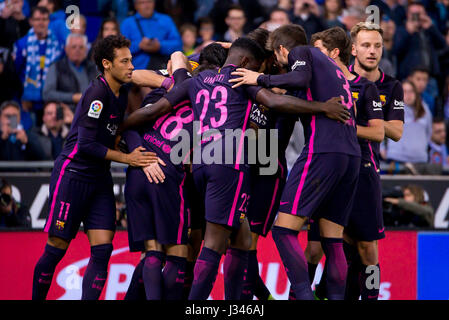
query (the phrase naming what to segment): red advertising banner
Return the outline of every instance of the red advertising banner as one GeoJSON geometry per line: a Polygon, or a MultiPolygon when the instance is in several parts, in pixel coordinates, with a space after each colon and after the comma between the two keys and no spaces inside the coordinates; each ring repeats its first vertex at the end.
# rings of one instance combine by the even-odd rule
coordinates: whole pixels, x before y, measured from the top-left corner
{"type": "MultiPolygon", "coordinates": [[[[0,232],[0,300],[24,300],[31,299],[32,282],[34,266],[43,252],[47,238],[47,234],[43,232],[0,232]]],[[[417,232],[396,232],[386,232],[386,239],[379,242],[379,249],[381,273],[380,299],[389,300],[414,300],[417,296],[417,232]]],[[[54,274],[52,286],[48,295],[48,299],[59,299],[78,300],[81,296],[82,277],[87,266],[90,253],[90,249],[86,235],[80,232],[72,242],[68,251],[58,266],[54,274]]],[[[130,282],[134,268],[140,258],[140,253],[130,253],[128,249],[127,233],[123,231],[118,231],[113,242],[114,247],[109,266],[108,278],[100,299],[115,300],[123,299],[130,282]]],[[[266,239],[259,239],[258,253],[261,276],[274,297],[279,300],[284,300],[288,298],[289,285],[286,274],[270,234],[266,239]]],[[[212,299],[223,299],[223,271],[221,263],[217,280],[210,297],[212,299]]],[[[300,232],[300,241],[304,249],[306,244],[306,232],[300,232]]],[[[316,280],[322,275],[323,260],[317,269],[316,280]]]]}

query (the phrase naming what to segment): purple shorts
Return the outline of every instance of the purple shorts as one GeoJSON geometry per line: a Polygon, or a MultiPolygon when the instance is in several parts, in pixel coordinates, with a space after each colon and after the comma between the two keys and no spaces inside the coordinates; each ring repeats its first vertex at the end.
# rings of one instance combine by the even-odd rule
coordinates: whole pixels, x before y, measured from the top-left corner
{"type": "Polygon", "coordinates": [[[205,217],[206,221],[235,228],[239,228],[244,219],[247,214],[247,209],[250,196],[250,186],[249,173],[238,171],[232,168],[225,166],[212,164],[202,166],[193,171],[193,177],[201,197],[205,198],[205,217]]]}
{"type": "Polygon", "coordinates": [[[286,182],[284,177],[283,179],[278,175],[267,176],[259,175],[253,175],[251,178],[251,196],[248,208],[248,218],[250,225],[251,232],[252,232],[265,237],[271,229],[273,223],[278,211],[280,199],[286,182]]]}
{"type": "Polygon", "coordinates": [[[50,186],[48,216],[44,229],[49,235],[61,238],[68,241],[75,238],[82,221],[85,231],[92,229],[101,229],[115,231],[116,227],[116,214],[115,197],[113,191],[113,184],[111,175],[92,181],[85,178],[81,178],[78,173],[65,170],[59,170],[55,164],[51,177],[50,186]]]}
{"type": "Polygon", "coordinates": [[[356,191],[353,207],[349,217],[348,225],[346,226],[345,231],[348,235],[356,240],[363,241],[368,241],[379,240],[385,238],[383,218],[382,197],[382,193],[380,177],[371,163],[367,163],[361,165],[358,185],[356,191]]]}
{"type": "Polygon", "coordinates": [[[360,164],[360,158],[338,153],[323,153],[321,154],[302,154],[295,163],[290,173],[280,201],[279,212],[310,218],[317,220],[320,218],[324,218],[345,227],[351,210],[357,184],[360,164]]]}
{"type": "Polygon", "coordinates": [[[127,171],[125,190],[125,198],[127,206],[128,229],[130,250],[133,251],[142,247],[140,243],[146,240],[156,240],[162,244],[187,244],[188,220],[189,211],[187,206],[184,188],[185,178],[185,174],[176,174],[171,175],[164,171],[166,178],[163,183],[156,184],[150,183],[141,168],[133,168],[129,167],[127,171]]]}

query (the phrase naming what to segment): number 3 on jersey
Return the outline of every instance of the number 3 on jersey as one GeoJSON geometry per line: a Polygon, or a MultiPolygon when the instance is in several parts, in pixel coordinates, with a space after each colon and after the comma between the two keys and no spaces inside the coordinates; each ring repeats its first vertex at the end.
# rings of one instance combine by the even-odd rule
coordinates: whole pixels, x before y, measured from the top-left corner
{"type": "Polygon", "coordinates": [[[206,131],[210,129],[209,125],[203,125],[206,118],[206,115],[209,109],[209,104],[211,100],[216,101],[215,104],[214,115],[216,115],[218,110],[220,112],[218,120],[214,117],[210,117],[210,124],[212,128],[218,128],[224,124],[227,118],[228,112],[226,105],[227,100],[228,96],[227,89],[222,86],[218,86],[213,89],[211,96],[208,90],[204,89],[199,91],[196,97],[196,104],[200,104],[203,98],[203,105],[201,114],[199,119],[200,123],[198,134],[201,134],[206,131]]]}

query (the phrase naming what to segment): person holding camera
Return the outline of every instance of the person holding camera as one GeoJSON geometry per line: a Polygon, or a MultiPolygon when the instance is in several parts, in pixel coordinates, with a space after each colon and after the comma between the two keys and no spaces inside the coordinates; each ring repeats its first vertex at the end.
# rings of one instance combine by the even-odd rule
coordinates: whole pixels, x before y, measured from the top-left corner
{"type": "Polygon", "coordinates": [[[431,76],[436,77],[440,74],[440,69],[438,61],[437,51],[446,47],[445,39],[428,15],[423,4],[417,0],[409,4],[407,10],[407,19],[404,26],[398,26],[395,36],[394,41],[393,51],[396,55],[398,59],[398,78],[401,80],[407,77],[411,72],[413,67],[418,65],[423,66],[430,71],[431,76]]]}
{"type": "Polygon", "coordinates": [[[34,127],[33,132],[37,134],[42,151],[45,155],[45,160],[55,160],[62,150],[66,138],[69,132],[69,127],[64,122],[65,114],[63,113],[67,112],[71,113],[70,109],[66,108],[55,102],[49,101],[44,105],[43,124],[41,127],[34,127]]]}
{"type": "Polygon", "coordinates": [[[417,185],[408,185],[402,188],[402,197],[385,197],[383,201],[394,206],[386,212],[389,215],[386,220],[390,222],[389,224],[396,226],[419,227],[434,227],[434,210],[426,198],[426,193],[424,189],[417,185]]]}
{"type": "Polygon", "coordinates": [[[0,107],[0,160],[20,161],[29,160],[43,160],[43,155],[40,151],[36,135],[31,132],[26,132],[21,124],[20,119],[21,121],[20,107],[17,102],[11,100],[9,101],[5,101],[0,107]]]}
{"type": "Polygon", "coordinates": [[[12,195],[12,187],[5,179],[1,179],[0,194],[0,228],[7,227],[22,227],[31,228],[31,217],[28,208],[15,201],[12,195]]]}
{"type": "Polygon", "coordinates": [[[293,8],[293,14],[291,19],[292,23],[297,24],[301,26],[305,29],[307,35],[307,39],[310,39],[312,35],[323,30],[327,29],[327,25],[325,21],[320,17],[320,10],[317,4],[314,0],[295,0],[293,8]]]}
{"type": "Polygon", "coordinates": [[[87,88],[91,80],[95,78],[98,73],[95,63],[91,60],[87,59],[88,47],[87,49],[88,38],[84,35],[71,33],[67,38],[65,48],[66,56],[60,60],[56,61],[50,67],[45,82],[43,90],[43,97],[44,101],[58,101],[65,104],[74,112],[76,105],[81,98],[82,94],[87,88]]]}

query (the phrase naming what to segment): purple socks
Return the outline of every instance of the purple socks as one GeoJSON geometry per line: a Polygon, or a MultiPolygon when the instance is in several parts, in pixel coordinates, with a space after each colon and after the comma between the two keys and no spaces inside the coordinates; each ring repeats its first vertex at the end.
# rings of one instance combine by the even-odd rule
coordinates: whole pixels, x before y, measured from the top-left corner
{"type": "Polygon", "coordinates": [[[108,270],[108,265],[109,261],[113,248],[112,244],[102,244],[102,245],[91,246],[91,256],[84,275],[82,285],[82,295],[81,300],[98,300],[100,296],[105,283],[107,278],[108,270]]]}
{"type": "Polygon", "coordinates": [[[136,267],[133,273],[131,281],[125,296],[123,300],[145,300],[146,298],[145,291],[142,274],[143,272],[144,260],[146,259],[141,259],[137,266],[136,267]]]}
{"type": "Polygon", "coordinates": [[[303,250],[299,243],[298,236],[298,231],[277,226],[272,227],[272,235],[284,266],[289,280],[296,298],[299,300],[314,300],[313,294],[311,288],[307,267],[307,263],[304,254],[303,250]]]}
{"type": "Polygon", "coordinates": [[[164,292],[163,294],[164,300],[181,300],[183,296],[183,291],[185,274],[186,270],[186,258],[175,256],[168,255],[166,258],[166,264],[163,270],[162,275],[163,282],[164,286],[164,292]]]}
{"type": "Polygon", "coordinates": [[[206,247],[203,247],[197,260],[194,269],[194,278],[190,292],[189,296],[189,300],[207,300],[209,296],[215,282],[221,257],[221,254],[217,252],[206,247]]]}
{"type": "Polygon", "coordinates": [[[35,267],[34,272],[32,294],[32,300],[45,300],[50,287],[55,269],[58,264],[65,254],[66,250],[60,249],[47,244],[45,247],[43,255],[40,258],[35,267]]]}
{"type": "Polygon", "coordinates": [[[252,300],[255,295],[258,299],[264,301],[269,299],[270,293],[268,289],[260,276],[259,271],[259,265],[257,257],[257,250],[249,250],[248,253],[248,266],[243,289],[242,291],[241,300],[252,300]]]}
{"type": "Polygon", "coordinates": [[[225,300],[240,300],[244,281],[245,270],[247,269],[248,263],[248,251],[235,248],[229,248],[226,253],[223,265],[224,280],[225,300]]]}
{"type": "Polygon", "coordinates": [[[146,296],[147,300],[162,300],[162,265],[166,256],[163,252],[155,251],[148,251],[145,256],[143,270],[142,275],[144,283],[146,296]]]}
{"type": "Polygon", "coordinates": [[[326,284],[327,298],[330,300],[344,300],[346,283],[347,271],[348,268],[343,248],[343,239],[337,238],[327,238],[321,237],[321,242],[326,259],[326,266],[325,266],[327,274],[326,284]]]}

